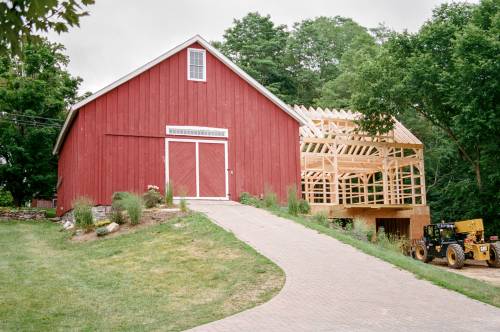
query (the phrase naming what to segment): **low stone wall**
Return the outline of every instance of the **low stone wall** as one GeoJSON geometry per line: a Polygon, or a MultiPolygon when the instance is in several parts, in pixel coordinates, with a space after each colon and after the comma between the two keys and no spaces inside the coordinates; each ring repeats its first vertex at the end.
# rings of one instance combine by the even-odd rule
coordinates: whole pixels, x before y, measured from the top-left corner
{"type": "MultiPolygon", "coordinates": [[[[94,206],[96,207],[92,207],[92,212],[94,220],[95,221],[104,220],[102,219],[107,219],[107,215],[111,212],[111,206],[94,206]]],[[[70,223],[74,223],[75,219],[74,221],[73,211],[71,210],[63,215],[61,219],[62,219],[63,223],[70,222],[70,223]]]]}
{"type": "Polygon", "coordinates": [[[41,210],[23,209],[9,209],[11,208],[4,209],[0,208],[0,219],[9,220],[39,220],[46,219],[45,211],[41,210]]]}

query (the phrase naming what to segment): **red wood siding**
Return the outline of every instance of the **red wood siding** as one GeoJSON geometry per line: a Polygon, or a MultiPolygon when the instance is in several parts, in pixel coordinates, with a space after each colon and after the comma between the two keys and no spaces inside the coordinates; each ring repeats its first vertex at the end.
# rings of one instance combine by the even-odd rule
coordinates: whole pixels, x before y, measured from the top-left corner
{"type": "MultiPolygon", "coordinates": [[[[228,149],[229,168],[234,172],[229,177],[229,190],[231,199],[236,200],[245,191],[255,195],[261,195],[267,185],[284,201],[287,186],[300,183],[299,124],[291,117],[242,79],[207,51],[206,82],[187,81],[187,51],[185,49],[82,107],[73,123],[60,151],[59,164],[58,213],[62,214],[71,208],[71,203],[77,196],[89,196],[97,204],[109,204],[112,192],[125,190],[144,193],[148,184],[158,185],[163,192],[165,183],[165,125],[186,125],[229,128],[228,149]]],[[[196,44],[189,47],[202,47],[196,44]]]]}

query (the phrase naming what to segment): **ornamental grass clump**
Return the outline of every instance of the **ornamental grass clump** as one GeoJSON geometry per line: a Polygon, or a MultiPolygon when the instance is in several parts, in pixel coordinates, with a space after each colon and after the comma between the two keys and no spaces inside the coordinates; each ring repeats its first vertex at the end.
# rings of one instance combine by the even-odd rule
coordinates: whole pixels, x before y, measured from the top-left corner
{"type": "Polygon", "coordinates": [[[129,193],[126,197],[125,197],[121,200],[124,207],[127,212],[130,219],[130,224],[135,225],[139,224],[142,216],[143,208],[143,202],[142,198],[138,195],[129,193]]]}
{"type": "Polygon", "coordinates": [[[271,190],[271,188],[266,188],[264,194],[263,199],[265,207],[269,208],[273,208],[277,206],[278,205],[278,201],[276,193],[271,190]]]}
{"type": "Polygon", "coordinates": [[[287,202],[288,200],[288,212],[290,215],[297,216],[299,213],[299,201],[297,198],[297,192],[295,186],[290,186],[288,189],[287,202]]]}
{"type": "Polygon", "coordinates": [[[368,226],[365,222],[361,221],[363,220],[355,219],[353,223],[353,227],[350,230],[350,235],[359,240],[366,241],[371,241],[375,231],[373,226],[368,226]]]}
{"type": "Polygon", "coordinates": [[[311,218],[314,223],[321,225],[325,227],[330,227],[330,222],[326,213],[324,212],[320,212],[318,213],[313,215],[312,218],[311,218]]]}
{"type": "Polygon", "coordinates": [[[93,203],[92,200],[86,197],[81,197],[76,199],[73,203],[73,213],[75,221],[76,226],[82,229],[87,232],[93,229],[94,225],[92,210],[93,203]]]}
{"type": "Polygon", "coordinates": [[[300,199],[298,205],[298,209],[301,214],[309,214],[311,210],[310,206],[308,201],[304,199],[300,199]]]}
{"type": "Polygon", "coordinates": [[[171,182],[167,183],[165,193],[165,203],[168,207],[172,207],[174,205],[173,202],[173,198],[174,194],[173,191],[173,187],[171,183],[169,183],[171,182]]]}

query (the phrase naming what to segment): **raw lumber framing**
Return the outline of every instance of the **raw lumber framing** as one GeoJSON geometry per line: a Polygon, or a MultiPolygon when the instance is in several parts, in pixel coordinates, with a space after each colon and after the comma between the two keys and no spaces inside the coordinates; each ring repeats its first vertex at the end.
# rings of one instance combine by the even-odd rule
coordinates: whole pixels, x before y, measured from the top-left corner
{"type": "Polygon", "coordinates": [[[321,204],[337,206],[382,207],[399,207],[426,206],[424,173],[423,144],[406,128],[396,120],[394,129],[387,134],[372,136],[360,131],[355,121],[361,114],[343,110],[317,109],[294,106],[294,110],[309,120],[300,130],[301,142],[301,161],[302,191],[304,198],[314,205],[321,204]]]}

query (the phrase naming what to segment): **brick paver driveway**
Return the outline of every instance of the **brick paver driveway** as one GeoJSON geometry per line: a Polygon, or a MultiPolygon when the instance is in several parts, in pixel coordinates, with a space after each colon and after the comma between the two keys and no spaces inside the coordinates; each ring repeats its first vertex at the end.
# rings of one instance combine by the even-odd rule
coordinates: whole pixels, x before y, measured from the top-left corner
{"type": "Polygon", "coordinates": [[[500,331],[500,309],[487,305],[433,285],[378,259],[371,257],[347,245],[288,220],[282,219],[262,210],[232,202],[190,202],[191,208],[205,213],[219,225],[231,231],[238,237],[278,264],[286,272],[286,282],[282,291],[267,303],[221,320],[198,327],[195,331],[420,331],[500,331]]]}

